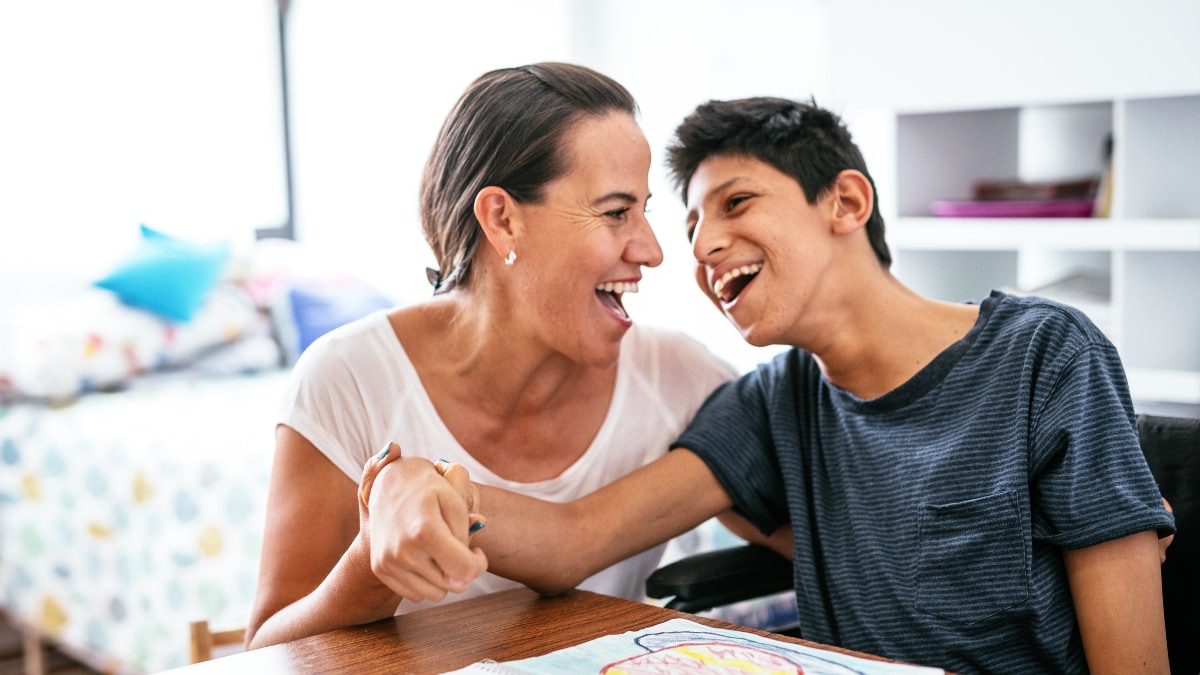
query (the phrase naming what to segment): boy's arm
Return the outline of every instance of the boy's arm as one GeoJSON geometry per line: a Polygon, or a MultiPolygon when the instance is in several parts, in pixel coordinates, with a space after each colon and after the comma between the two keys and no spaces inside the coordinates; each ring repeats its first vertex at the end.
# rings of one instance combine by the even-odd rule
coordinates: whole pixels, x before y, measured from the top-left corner
{"type": "Polygon", "coordinates": [[[787,559],[793,559],[793,533],[790,523],[786,523],[770,535],[764,535],[747,519],[734,511],[730,510],[717,517],[729,531],[747,541],[772,549],[787,559]]]}
{"type": "Polygon", "coordinates": [[[479,486],[479,501],[474,508],[486,518],[487,526],[471,541],[488,555],[489,571],[520,582],[542,593],[554,594],[574,587],[592,574],[678,535],[731,507],[731,500],[708,467],[697,455],[685,449],[678,449],[657,460],[580,499],[564,504],[556,504],[485,486],[479,486]]]}
{"type": "Polygon", "coordinates": [[[1159,544],[1156,531],[1150,530],[1082,549],[1064,550],[1063,554],[1086,657],[1091,673],[1169,673],[1166,644],[1159,557],[1159,544]]]}
{"type": "Polygon", "coordinates": [[[450,470],[443,481],[431,463],[417,459],[393,460],[370,478],[370,536],[374,571],[385,584],[398,591],[411,585],[416,578],[451,592],[461,591],[465,584],[486,570],[522,583],[542,593],[551,595],[574,587],[594,573],[671,538],[730,508],[733,503],[706,464],[691,451],[679,449],[584,497],[568,503],[553,503],[492,487],[466,483],[464,470],[450,470]],[[487,526],[472,535],[467,535],[468,521],[463,501],[470,501],[469,512],[481,515],[487,526]],[[481,547],[488,559],[482,566],[471,550],[481,547]],[[412,499],[413,489],[423,494],[426,499],[412,499]],[[408,505],[425,504],[424,510],[409,509],[408,505]]]}

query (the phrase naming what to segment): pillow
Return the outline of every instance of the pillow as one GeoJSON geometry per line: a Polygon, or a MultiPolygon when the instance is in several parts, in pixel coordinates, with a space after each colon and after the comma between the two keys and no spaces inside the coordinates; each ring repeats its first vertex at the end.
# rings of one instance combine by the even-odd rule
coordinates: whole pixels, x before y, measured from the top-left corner
{"type": "MultiPolygon", "coordinates": [[[[0,407],[9,399],[64,403],[91,391],[125,388],[154,372],[168,371],[173,374],[186,366],[199,375],[219,374],[220,370],[202,362],[210,356],[231,346],[253,341],[256,346],[241,348],[224,362],[235,361],[236,373],[280,366],[281,352],[271,335],[270,322],[243,290],[229,283],[221,283],[208,294],[203,304],[186,323],[175,322],[122,303],[113,293],[94,287],[82,286],[72,293],[42,297],[43,303],[0,313],[0,407]]],[[[220,364],[228,372],[234,372],[233,367],[220,364]]]]}
{"type": "Polygon", "coordinates": [[[230,253],[228,242],[216,244],[196,244],[175,238],[141,225],[142,240],[140,246],[105,277],[94,282],[96,286],[112,291],[126,304],[147,310],[167,319],[184,322],[188,321],[203,303],[207,295],[219,281],[230,253]]]}
{"type": "Polygon", "coordinates": [[[376,311],[394,306],[393,300],[365,282],[353,276],[342,276],[325,279],[301,280],[281,290],[276,297],[271,313],[274,320],[289,364],[294,363],[299,356],[314,340],[333,329],[376,311]]]}

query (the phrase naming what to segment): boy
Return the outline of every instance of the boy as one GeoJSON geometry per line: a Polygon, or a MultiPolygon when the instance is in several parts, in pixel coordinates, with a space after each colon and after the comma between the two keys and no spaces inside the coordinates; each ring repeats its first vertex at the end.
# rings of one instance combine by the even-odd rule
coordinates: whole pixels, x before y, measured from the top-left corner
{"type": "Polygon", "coordinates": [[[548,593],[568,588],[592,571],[675,535],[731,506],[776,543],[791,533],[800,626],[806,639],[961,672],[1167,672],[1157,540],[1174,529],[1141,453],[1123,369],[1114,347],[1082,313],[1044,300],[994,293],[977,305],[939,302],[915,294],[893,277],[872,181],[850,135],[836,116],[813,105],[780,99],[757,98],[703,104],[679,126],[668,160],[686,205],[699,287],[751,344],[795,347],[715,392],[666,457],[578,501],[556,506],[465,483],[461,470],[446,473],[489,525],[469,540],[483,551],[467,552],[467,511],[447,485],[436,486],[428,466],[404,468],[406,478],[370,484],[380,465],[365,468],[363,496],[371,508],[372,555],[380,578],[402,596],[428,584],[454,592],[482,566],[548,593]],[[425,514],[402,513],[380,506],[417,489],[439,494],[425,514]]]}

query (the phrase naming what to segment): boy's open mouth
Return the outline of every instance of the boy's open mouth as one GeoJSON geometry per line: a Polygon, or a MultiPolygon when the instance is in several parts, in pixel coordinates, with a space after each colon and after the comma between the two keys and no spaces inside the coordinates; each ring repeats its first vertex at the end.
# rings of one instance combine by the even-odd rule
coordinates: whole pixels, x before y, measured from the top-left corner
{"type": "Polygon", "coordinates": [[[638,284],[634,282],[606,282],[596,286],[595,291],[601,303],[613,314],[619,318],[628,321],[629,317],[623,306],[622,297],[623,293],[636,293],[638,289],[638,284]]]}
{"type": "Polygon", "coordinates": [[[763,268],[762,262],[749,265],[745,265],[728,271],[713,283],[713,294],[722,302],[727,304],[732,302],[763,268]]]}

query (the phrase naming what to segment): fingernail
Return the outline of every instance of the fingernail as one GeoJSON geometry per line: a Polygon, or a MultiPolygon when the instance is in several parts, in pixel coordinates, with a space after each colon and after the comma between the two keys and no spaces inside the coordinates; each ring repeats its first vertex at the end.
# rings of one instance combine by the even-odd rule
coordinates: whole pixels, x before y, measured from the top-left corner
{"type": "Polygon", "coordinates": [[[486,523],[485,521],[477,521],[469,527],[469,533],[473,534],[485,527],[486,523]]]}
{"type": "Polygon", "coordinates": [[[389,454],[390,450],[390,442],[383,447],[383,448],[379,454],[377,455],[377,459],[380,460],[384,459],[389,454]]]}

